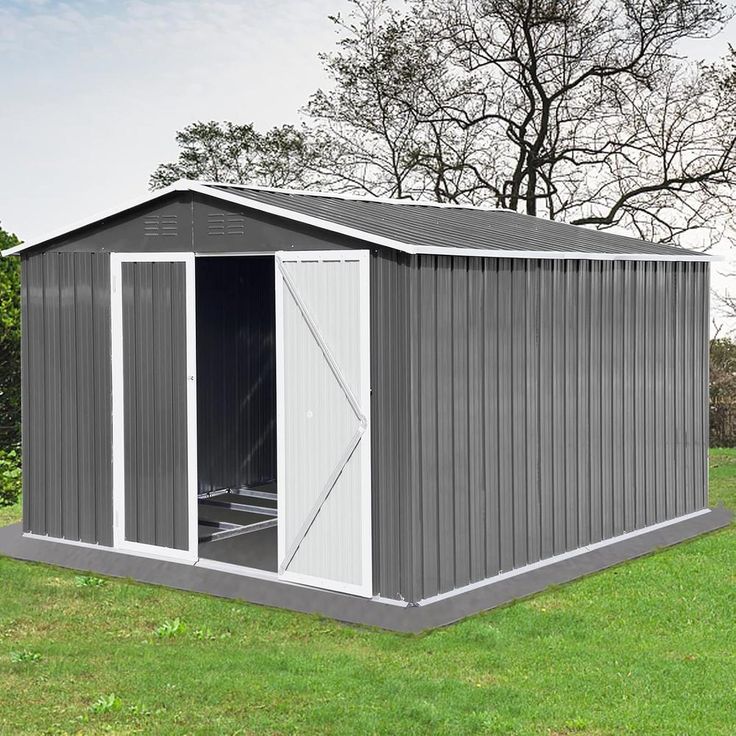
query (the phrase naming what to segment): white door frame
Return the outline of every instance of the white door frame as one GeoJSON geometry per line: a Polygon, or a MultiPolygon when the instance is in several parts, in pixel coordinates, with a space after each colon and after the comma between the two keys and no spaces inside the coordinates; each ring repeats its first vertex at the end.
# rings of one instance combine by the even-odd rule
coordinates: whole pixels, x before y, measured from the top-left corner
{"type": "Polygon", "coordinates": [[[149,557],[195,563],[198,558],[198,524],[197,419],[196,358],[196,316],[195,253],[110,253],[112,402],[113,476],[113,544],[116,549],[149,557]],[[123,262],[183,262],[185,266],[186,314],[187,434],[189,549],[183,550],[125,540],[125,415],[123,335],[122,266],[123,262]]]}
{"type": "MultiPolygon", "coordinates": [[[[276,386],[277,408],[276,418],[277,438],[277,484],[281,484],[285,474],[285,381],[283,347],[283,331],[284,323],[283,306],[284,290],[283,279],[278,275],[279,261],[359,261],[361,310],[359,347],[360,353],[361,374],[364,378],[359,396],[360,408],[367,421],[366,431],[362,434],[358,450],[361,454],[362,485],[361,508],[362,585],[358,585],[287,571],[279,571],[278,576],[282,579],[311,586],[367,597],[373,597],[372,519],[371,457],[370,381],[370,326],[369,251],[341,249],[325,251],[279,251],[275,253],[274,265],[277,275],[275,280],[276,356],[276,386]]],[[[279,501],[277,514],[278,524],[278,562],[280,567],[286,553],[285,520],[285,504],[279,501]]]]}

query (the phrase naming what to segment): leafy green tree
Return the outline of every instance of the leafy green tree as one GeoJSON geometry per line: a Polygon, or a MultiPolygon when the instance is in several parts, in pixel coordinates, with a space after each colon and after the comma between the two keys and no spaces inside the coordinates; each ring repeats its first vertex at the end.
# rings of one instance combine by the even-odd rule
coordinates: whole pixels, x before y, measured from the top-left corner
{"type": "MultiPolygon", "coordinates": [[[[19,259],[14,257],[0,258],[0,505],[14,503],[20,495],[21,483],[20,458],[20,282],[19,259]]],[[[20,242],[17,237],[0,228],[0,251],[12,247],[20,242]]]]}
{"type": "MultiPolygon", "coordinates": [[[[20,443],[20,280],[19,259],[14,257],[0,259],[0,448],[20,443]]],[[[16,236],[7,232],[0,228],[0,251],[12,247],[20,242],[16,236]]]]}
{"type": "Polygon", "coordinates": [[[251,124],[209,121],[193,123],[175,134],[180,150],[178,159],[174,162],[161,164],[151,176],[150,187],[154,189],[164,187],[180,179],[199,179],[211,181],[279,187],[302,188],[309,184],[310,162],[315,158],[316,152],[313,143],[305,131],[290,125],[283,125],[261,133],[251,124]]]}

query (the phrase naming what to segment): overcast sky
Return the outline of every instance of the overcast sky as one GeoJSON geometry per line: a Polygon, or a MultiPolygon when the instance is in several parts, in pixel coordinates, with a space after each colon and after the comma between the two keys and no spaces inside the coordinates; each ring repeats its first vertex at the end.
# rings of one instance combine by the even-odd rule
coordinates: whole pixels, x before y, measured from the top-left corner
{"type": "MultiPolygon", "coordinates": [[[[327,84],[317,54],[334,47],[337,33],[327,16],[349,9],[345,0],[31,0],[0,0],[0,223],[26,241],[146,193],[149,177],[157,164],[176,158],[175,132],[196,119],[253,122],[260,128],[299,120],[298,110],[317,87],[327,84]]],[[[715,40],[688,43],[683,50],[694,57],[713,60],[726,53],[728,42],[736,43],[736,21],[715,40]]]]}

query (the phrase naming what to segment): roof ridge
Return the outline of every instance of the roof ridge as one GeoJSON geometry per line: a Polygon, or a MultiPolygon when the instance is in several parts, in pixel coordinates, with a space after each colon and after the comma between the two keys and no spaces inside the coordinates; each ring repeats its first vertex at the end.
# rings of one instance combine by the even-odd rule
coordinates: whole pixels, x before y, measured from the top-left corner
{"type": "Polygon", "coordinates": [[[181,180],[186,183],[215,188],[233,188],[251,191],[259,191],[291,195],[307,196],[340,199],[350,201],[382,203],[394,205],[428,207],[448,209],[465,209],[483,211],[507,211],[502,208],[485,205],[460,204],[401,198],[381,197],[370,194],[365,195],[319,190],[296,189],[217,182],[194,180],[181,180]]]}

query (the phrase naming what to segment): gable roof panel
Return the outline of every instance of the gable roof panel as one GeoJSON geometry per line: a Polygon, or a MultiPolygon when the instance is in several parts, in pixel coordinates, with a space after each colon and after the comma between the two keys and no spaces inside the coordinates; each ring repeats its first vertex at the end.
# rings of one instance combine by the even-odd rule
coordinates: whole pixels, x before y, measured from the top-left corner
{"type": "Polygon", "coordinates": [[[42,244],[130,209],[179,191],[192,191],[257,210],[361,239],[376,244],[410,253],[429,253],[499,257],[700,261],[717,260],[713,256],[671,245],[651,243],[630,237],[547,220],[506,210],[458,205],[445,205],[429,202],[387,200],[327,193],[305,192],[182,180],[171,186],[122,207],[107,212],[31,243],[25,243],[5,251],[2,255],[11,255],[42,244]]]}

